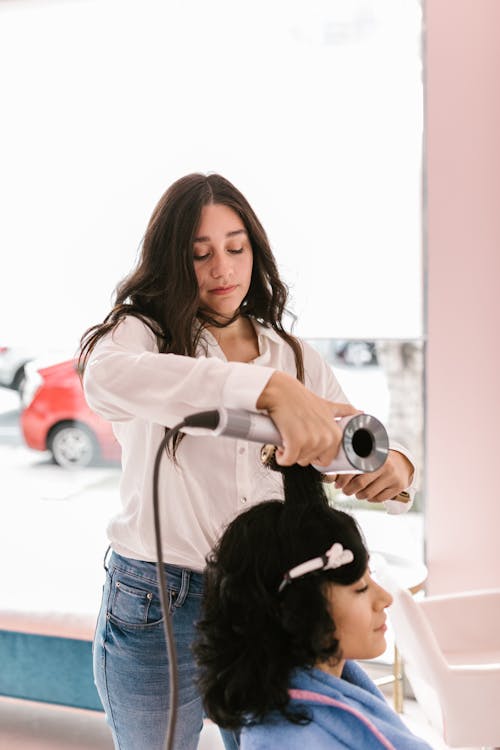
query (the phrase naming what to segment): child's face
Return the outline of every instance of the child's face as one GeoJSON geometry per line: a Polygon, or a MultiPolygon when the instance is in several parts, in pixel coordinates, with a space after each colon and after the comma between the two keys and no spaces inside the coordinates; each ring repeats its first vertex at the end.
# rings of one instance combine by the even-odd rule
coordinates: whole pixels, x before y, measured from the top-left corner
{"type": "Polygon", "coordinates": [[[353,584],[346,586],[332,584],[328,585],[327,595],[330,607],[330,611],[335,624],[335,637],[339,640],[342,659],[369,659],[381,655],[385,650],[386,614],[384,610],[392,603],[392,596],[372,579],[368,568],[363,577],[353,584]]]}

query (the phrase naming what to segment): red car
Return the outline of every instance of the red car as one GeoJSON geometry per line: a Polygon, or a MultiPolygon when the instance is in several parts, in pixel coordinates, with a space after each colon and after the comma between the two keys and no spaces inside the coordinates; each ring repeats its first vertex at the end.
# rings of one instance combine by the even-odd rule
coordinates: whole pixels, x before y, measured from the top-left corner
{"type": "Polygon", "coordinates": [[[101,462],[115,462],[120,459],[121,449],[112,431],[110,423],[91,411],[85,400],[75,360],[71,360],[37,370],[27,370],[26,381],[22,395],[22,400],[25,407],[21,416],[21,426],[25,441],[30,448],[43,451],[47,450],[51,451],[54,461],[65,468],[80,467],[101,462]]]}

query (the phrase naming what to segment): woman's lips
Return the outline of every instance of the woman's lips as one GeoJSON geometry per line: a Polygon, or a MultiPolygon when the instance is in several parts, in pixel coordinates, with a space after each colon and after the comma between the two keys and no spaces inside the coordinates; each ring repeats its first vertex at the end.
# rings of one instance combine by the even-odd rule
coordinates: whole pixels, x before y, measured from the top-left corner
{"type": "Polygon", "coordinates": [[[216,288],[210,290],[210,293],[218,295],[222,295],[231,293],[236,287],[236,285],[232,285],[234,286],[216,288]]]}

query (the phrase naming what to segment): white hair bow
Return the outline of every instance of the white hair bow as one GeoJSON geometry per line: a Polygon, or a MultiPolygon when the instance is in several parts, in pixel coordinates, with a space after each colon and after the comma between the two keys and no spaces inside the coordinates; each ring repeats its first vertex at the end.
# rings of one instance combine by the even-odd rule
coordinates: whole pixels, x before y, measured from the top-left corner
{"type": "Polygon", "coordinates": [[[330,549],[325,554],[328,559],[326,565],[324,565],[324,569],[334,569],[340,567],[353,561],[354,557],[352,551],[348,549],[344,549],[340,543],[334,543],[330,549]]]}
{"type": "Polygon", "coordinates": [[[294,567],[285,574],[278,590],[279,592],[294,579],[296,579],[314,571],[338,568],[353,561],[354,557],[353,552],[348,549],[344,549],[340,543],[337,542],[320,557],[316,557],[294,567]]]}

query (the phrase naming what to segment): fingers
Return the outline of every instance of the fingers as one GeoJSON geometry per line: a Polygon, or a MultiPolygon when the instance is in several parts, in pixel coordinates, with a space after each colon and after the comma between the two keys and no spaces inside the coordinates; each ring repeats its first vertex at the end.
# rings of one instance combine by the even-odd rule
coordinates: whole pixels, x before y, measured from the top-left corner
{"type": "Polygon", "coordinates": [[[365,500],[369,502],[381,502],[395,497],[398,491],[396,485],[388,485],[383,477],[379,477],[379,478],[371,482],[363,488],[353,493],[358,500],[365,500]]]}
{"type": "Polygon", "coordinates": [[[343,432],[334,417],[356,415],[359,411],[349,404],[331,402],[316,395],[293,377],[285,373],[275,371],[271,377],[256,403],[258,409],[264,409],[269,413],[282,437],[283,447],[276,452],[276,460],[278,464],[285,466],[297,463],[303,466],[313,463],[329,465],[338,454],[343,432]]]}
{"type": "Polygon", "coordinates": [[[336,482],[338,475],[334,474],[322,474],[322,481],[327,484],[332,484],[336,482]]]}
{"type": "MultiPolygon", "coordinates": [[[[365,495],[370,494],[369,488],[378,478],[377,472],[365,474],[339,474],[335,483],[336,488],[341,490],[344,495],[348,496],[355,495],[358,497],[360,492],[365,495]]],[[[368,499],[368,497],[358,498],[361,499],[368,499]]]]}
{"type": "Polygon", "coordinates": [[[379,502],[396,497],[400,492],[408,487],[410,482],[410,473],[413,468],[404,456],[394,451],[390,451],[385,463],[379,470],[370,473],[357,475],[350,474],[346,475],[338,475],[335,486],[348,496],[355,495],[357,499],[372,502],[379,502]]]}
{"type": "Polygon", "coordinates": [[[278,427],[283,438],[284,446],[276,452],[276,460],[278,464],[285,466],[296,463],[302,466],[306,466],[312,463],[317,463],[321,465],[328,465],[335,457],[339,450],[342,438],[342,432],[336,422],[323,414],[319,415],[310,414],[306,422],[302,423],[297,427],[293,420],[278,427]]]}
{"type": "Polygon", "coordinates": [[[343,435],[343,431],[336,422],[332,420],[328,420],[325,432],[322,439],[318,441],[317,445],[312,445],[307,456],[305,465],[314,463],[321,466],[328,466],[338,454],[341,444],[343,435]]]}

